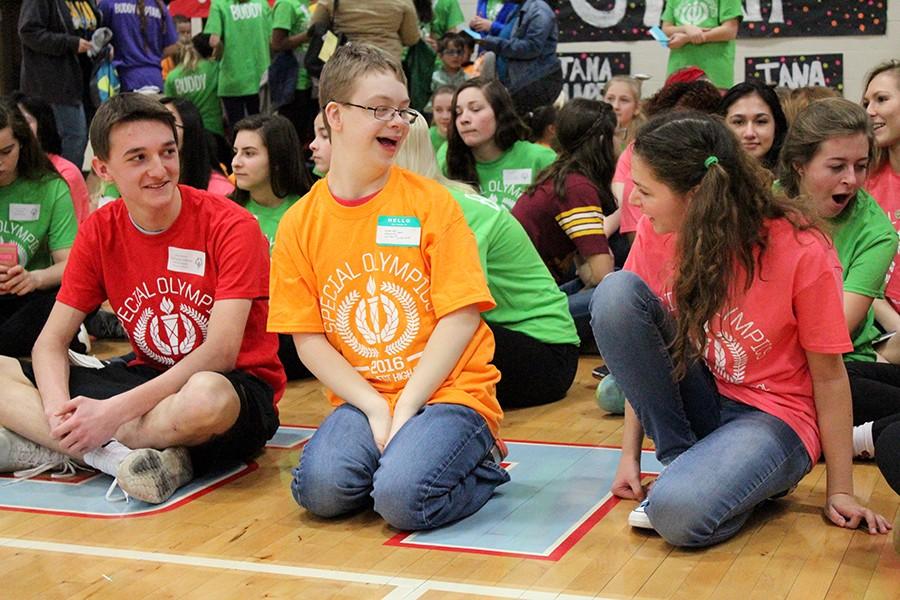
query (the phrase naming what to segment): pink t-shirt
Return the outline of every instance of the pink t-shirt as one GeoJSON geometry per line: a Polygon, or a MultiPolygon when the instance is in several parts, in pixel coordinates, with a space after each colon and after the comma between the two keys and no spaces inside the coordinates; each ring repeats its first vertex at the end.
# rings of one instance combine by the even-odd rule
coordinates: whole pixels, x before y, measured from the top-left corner
{"type": "MultiPolygon", "coordinates": [[[[703,353],[704,360],[715,378],[719,392],[730,399],[749,405],[781,419],[795,431],[803,442],[813,462],[817,461],[821,451],[812,383],[805,351],[838,355],[853,349],[843,315],[840,263],[831,244],[815,231],[798,231],[785,219],[768,221],[768,246],[750,289],[729,301],[710,323],[703,353]]],[[[643,278],[671,312],[676,239],[674,234],[660,235],[654,232],[648,219],[642,219],[638,226],[637,237],[624,267],[643,278]]],[[[739,282],[737,289],[743,290],[743,283],[739,282]]]]}
{"type": "Polygon", "coordinates": [[[48,153],[47,155],[56,170],[67,184],[69,188],[72,199],[76,221],[80,224],[86,219],[90,211],[90,203],[89,194],[83,174],[78,167],[66,159],[59,155],[52,154],[48,153]]]}
{"type": "Polygon", "coordinates": [[[620,209],[621,213],[619,231],[623,233],[635,232],[637,229],[637,224],[642,215],[640,209],[630,204],[629,199],[632,193],[634,186],[631,174],[631,164],[634,146],[633,142],[627,146],[618,159],[615,172],[613,178],[613,183],[620,183],[624,184],[624,188],[620,202],[620,209]]]}
{"type": "MultiPolygon", "coordinates": [[[[898,232],[900,232],[900,175],[891,168],[890,161],[885,161],[881,168],[869,175],[865,188],[875,199],[879,205],[885,212],[898,232]]],[[[885,290],[885,297],[891,304],[896,311],[900,312],[900,272],[896,271],[900,260],[900,246],[888,273],[888,280],[885,290]]]]}
{"type": "Polygon", "coordinates": [[[207,191],[214,194],[225,196],[227,196],[235,191],[235,187],[227,177],[216,171],[212,171],[209,182],[207,186],[207,191]]]}

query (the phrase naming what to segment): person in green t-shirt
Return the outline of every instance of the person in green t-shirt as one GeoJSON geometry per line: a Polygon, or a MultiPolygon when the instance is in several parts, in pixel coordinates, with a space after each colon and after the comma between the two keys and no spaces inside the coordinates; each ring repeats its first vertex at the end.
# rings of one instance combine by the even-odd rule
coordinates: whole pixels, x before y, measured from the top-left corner
{"type": "Polygon", "coordinates": [[[423,119],[418,119],[411,125],[409,135],[395,158],[395,164],[442,183],[460,205],[467,223],[475,234],[482,268],[497,306],[481,315],[493,333],[496,345],[493,363],[503,375],[497,386],[497,397],[503,409],[542,405],[563,398],[574,379],[578,361],[579,339],[564,293],[560,290],[525,231],[515,218],[496,201],[479,195],[471,186],[441,176],[432,150],[428,128],[423,119]]]}
{"type": "Polygon", "coordinates": [[[687,66],[696,66],[702,69],[718,88],[725,89],[732,87],[734,78],[735,40],[742,15],[742,6],[740,0],[668,0],[662,15],[663,30],[669,38],[668,46],[670,50],[667,75],[687,66]]]}
{"type": "Polygon", "coordinates": [[[304,153],[314,137],[313,121],[318,111],[318,105],[312,98],[312,83],[310,75],[303,65],[303,55],[308,47],[309,37],[307,32],[310,21],[310,14],[308,0],[277,0],[273,9],[271,43],[271,49],[275,52],[293,52],[297,58],[299,65],[293,100],[278,108],[278,113],[290,120],[296,129],[304,153]]]}
{"type": "Polygon", "coordinates": [[[233,125],[246,116],[257,114],[260,109],[259,98],[260,82],[270,63],[271,11],[268,0],[213,0],[204,32],[210,34],[210,45],[220,54],[219,92],[229,124],[233,125]]]}
{"type": "Polygon", "coordinates": [[[72,200],[68,185],[56,172],[38,143],[24,117],[18,108],[0,102],[0,355],[16,357],[28,356],[53,306],[77,228],[72,200]]]}
{"type": "MultiPolygon", "coordinates": [[[[311,184],[306,170],[302,164],[299,141],[293,125],[285,118],[279,115],[253,115],[238,122],[235,126],[234,156],[232,166],[237,186],[232,198],[256,217],[263,233],[269,242],[270,254],[275,243],[278,226],[286,211],[304,195],[308,192],[311,184]]],[[[310,373],[299,359],[291,336],[279,334],[279,356],[289,380],[310,377],[310,373]]]]}
{"type": "Polygon", "coordinates": [[[218,94],[219,82],[219,63],[211,60],[212,52],[209,34],[202,33],[192,37],[191,44],[184,47],[182,61],[170,72],[165,81],[164,88],[164,95],[171,98],[184,98],[190,101],[200,113],[203,121],[204,128],[217,136],[224,137],[223,115],[218,94]]]}
{"type": "Polygon", "coordinates": [[[877,433],[900,415],[900,366],[884,362],[876,353],[872,342],[881,334],[874,324],[873,299],[883,298],[886,274],[897,251],[898,237],[889,219],[873,198],[862,187],[873,152],[873,136],[867,113],[859,106],[842,98],[829,98],[812,103],[795,119],[785,138],[779,160],[779,185],[788,196],[802,198],[814,212],[828,223],[843,273],[845,320],[853,342],[853,351],[844,355],[853,400],[854,456],[873,457],[877,433]]]}
{"type": "Polygon", "coordinates": [[[434,91],[431,98],[430,103],[432,107],[432,117],[433,123],[429,130],[433,149],[436,153],[446,142],[449,128],[452,117],[451,107],[456,88],[452,86],[439,86],[434,91]]]}
{"type": "Polygon", "coordinates": [[[515,112],[509,93],[499,81],[475,78],[461,85],[453,99],[450,112],[456,117],[450,122],[447,144],[438,150],[437,160],[442,172],[449,178],[469,184],[508,210],[512,208],[519,197],[533,182],[541,171],[556,161],[556,154],[552,149],[526,141],[527,128],[515,112]]]}

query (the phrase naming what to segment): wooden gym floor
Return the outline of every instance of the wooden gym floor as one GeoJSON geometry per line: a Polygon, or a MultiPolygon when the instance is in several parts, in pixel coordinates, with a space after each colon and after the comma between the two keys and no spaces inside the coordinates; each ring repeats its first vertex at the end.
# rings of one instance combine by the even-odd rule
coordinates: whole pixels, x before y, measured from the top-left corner
{"type": "MultiPolygon", "coordinates": [[[[313,518],[295,505],[288,488],[298,451],[269,450],[257,460],[259,468],[184,505],[150,516],[108,519],[0,510],[0,598],[384,598],[469,599],[480,598],[793,598],[842,598],[877,599],[900,598],[900,555],[892,549],[891,535],[876,537],[827,525],[820,511],[824,493],[824,465],[818,464],[793,494],[758,511],[744,531],[728,542],[702,551],[675,550],[655,535],[632,530],[625,519],[635,503],[619,501],[557,560],[384,545],[397,534],[371,512],[332,522],[313,518]]],[[[608,416],[595,406],[590,371],[599,361],[590,357],[581,360],[578,376],[567,398],[549,406],[508,412],[501,432],[506,439],[597,445],[617,445],[621,438],[621,418],[608,416]]],[[[292,383],[280,405],[282,423],[317,426],[330,410],[316,382],[292,383]]],[[[900,501],[872,464],[858,463],[854,469],[857,496],[893,521],[897,518],[900,501]]],[[[122,350],[123,345],[99,344],[100,355],[122,350]]]]}

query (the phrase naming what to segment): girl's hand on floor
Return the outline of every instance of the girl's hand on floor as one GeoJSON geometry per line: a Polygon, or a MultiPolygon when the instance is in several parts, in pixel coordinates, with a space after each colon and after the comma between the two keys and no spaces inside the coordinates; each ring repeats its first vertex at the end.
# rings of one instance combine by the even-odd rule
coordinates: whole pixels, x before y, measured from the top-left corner
{"type": "Polygon", "coordinates": [[[864,519],[870,534],[886,534],[892,527],[884,517],[858,503],[854,496],[839,492],[828,497],[824,509],[826,516],[835,524],[840,527],[852,529],[858,528],[864,519]]]}

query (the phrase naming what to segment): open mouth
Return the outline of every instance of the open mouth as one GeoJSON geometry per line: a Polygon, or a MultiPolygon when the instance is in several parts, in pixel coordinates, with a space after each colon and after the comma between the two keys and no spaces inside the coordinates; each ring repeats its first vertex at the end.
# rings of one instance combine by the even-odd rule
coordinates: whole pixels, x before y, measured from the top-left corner
{"type": "Polygon", "coordinates": [[[396,150],[398,144],[398,140],[393,139],[384,137],[377,137],[377,142],[384,147],[391,150],[396,150]]]}
{"type": "Polygon", "coordinates": [[[843,206],[849,201],[852,196],[849,192],[845,194],[833,194],[832,199],[835,204],[839,206],[843,206]]]}

